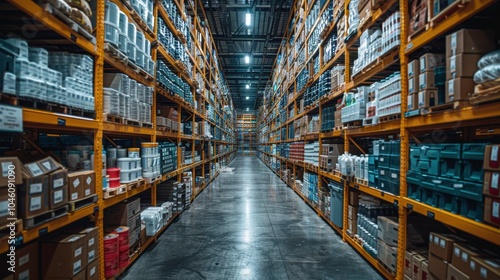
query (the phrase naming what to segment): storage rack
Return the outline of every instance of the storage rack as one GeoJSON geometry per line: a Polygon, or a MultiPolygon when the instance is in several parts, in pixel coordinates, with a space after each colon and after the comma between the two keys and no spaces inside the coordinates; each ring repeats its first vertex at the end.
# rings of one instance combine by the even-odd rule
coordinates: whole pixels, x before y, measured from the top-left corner
{"type": "MultiPolygon", "coordinates": [[[[468,106],[436,113],[411,117],[405,117],[408,100],[408,64],[411,58],[415,58],[424,46],[455,30],[458,25],[497,2],[489,0],[467,1],[456,1],[449,10],[452,12],[432,23],[428,23],[422,32],[408,39],[409,13],[409,0],[373,1],[383,3],[371,11],[367,21],[359,27],[358,31],[349,37],[329,62],[323,62],[323,50],[321,46],[309,55],[306,51],[305,64],[295,65],[300,50],[307,49],[308,41],[314,31],[314,27],[304,35],[305,20],[309,15],[316,1],[303,1],[299,0],[294,2],[288,31],[279,52],[284,55],[281,59],[286,63],[279,64],[276,60],[272,80],[268,86],[263,104],[258,112],[259,158],[288,185],[293,188],[294,184],[283,177],[281,170],[290,169],[294,175],[297,169],[319,174],[318,182],[325,178],[344,184],[343,229],[335,225],[318,207],[300,193],[300,190],[294,189],[320,216],[387,279],[404,279],[404,264],[406,245],[411,241],[406,239],[407,218],[410,213],[415,212],[446,225],[475,236],[496,245],[500,245],[500,229],[490,225],[472,220],[414,200],[407,196],[406,174],[408,169],[410,140],[419,143],[418,135],[427,133],[462,130],[468,138],[497,134],[497,128],[500,123],[498,103],[483,104],[478,106],[468,106]],[[323,140],[335,140],[343,141],[346,153],[353,148],[361,148],[356,141],[374,137],[390,139],[401,139],[400,163],[400,195],[394,195],[358,182],[346,182],[340,173],[326,172],[302,161],[292,160],[279,155],[273,149],[277,144],[316,140],[322,145],[323,140]],[[299,138],[288,137],[284,139],[279,139],[280,131],[293,129],[294,121],[311,114],[320,114],[320,128],[322,109],[333,104],[342,97],[344,93],[360,85],[379,80],[394,71],[400,71],[402,79],[401,107],[403,111],[396,119],[370,126],[355,128],[334,128],[327,132],[303,135],[299,138]],[[398,209],[399,232],[396,276],[391,274],[352,237],[347,234],[348,205],[349,193],[354,189],[395,205],[398,209]],[[360,74],[351,79],[350,71],[357,49],[357,43],[363,31],[378,23],[397,9],[401,14],[401,45],[382,57],[360,74]],[[336,64],[345,64],[345,82],[311,105],[301,109],[300,102],[303,98],[307,88],[317,81],[322,74],[331,69],[336,64]],[[309,64],[315,57],[320,57],[319,71],[309,79],[303,89],[297,91],[297,79],[302,70],[313,71],[309,64]],[[290,38],[307,38],[300,45],[290,38]],[[288,115],[290,111],[294,112],[292,118],[288,115]],[[491,129],[478,129],[486,126],[491,129]]],[[[342,23],[338,21],[344,15],[347,22],[350,0],[346,0],[343,6],[336,11],[334,21],[322,30],[321,39],[328,38],[342,23]]],[[[333,0],[326,0],[313,26],[317,25],[326,8],[333,0]]],[[[428,1],[430,10],[434,1],[428,1]]]]}
{"type": "MultiPolygon", "coordinates": [[[[219,172],[214,172],[212,176],[205,174],[205,170],[211,170],[211,166],[216,164],[227,165],[234,159],[236,150],[236,120],[230,95],[219,87],[218,81],[224,80],[220,70],[216,47],[210,31],[202,22],[206,22],[206,16],[201,1],[182,1],[174,0],[178,12],[185,21],[187,17],[192,17],[194,28],[186,35],[192,37],[198,56],[185,49],[193,66],[192,77],[200,73],[204,82],[203,87],[185,71],[160,43],[152,46],[152,57],[154,61],[163,60],[169,65],[170,69],[190,85],[195,100],[200,100],[198,108],[165,90],[155,82],[155,76],[135,69],[105,50],[104,32],[105,1],[92,0],[91,5],[95,7],[94,14],[95,19],[94,34],[90,35],[74,25],[70,27],[64,20],[33,1],[15,0],[7,0],[2,6],[2,14],[10,20],[33,19],[25,23],[34,28],[37,33],[35,38],[24,32],[22,23],[18,29],[0,25],[0,29],[26,36],[28,42],[44,47],[80,52],[91,56],[94,60],[94,84],[95,110],[91,117],[86,114],[78,116],[22,107],[23,129],[32,131],[34,135],[41,133],[49,133],[55,135],[81,135],[93,139],[94,151],[94,170],[102,170],[101,157],[103,142],[107,140],[112,143],[114,139],[130,139],[149,142],[165,140],[178,144],[178,155],[180,151],[180,142],[191,142],[193,157],[195,144],[212,144],[215,152],[208,156],[202,151],[201,160],[188,165],[182,165],[178,157],[178,169],[163,175],[157,180],[150,182],[143,181],[139,186],[105,200],[101,183],[96,186],[97,198],[87,205],[60,217],[27,230],[20,230],[17,234],[17,246],[37,239],[41,236],[55,231],[86,217],[93,219],[99,230],[99,258],[100,266],[99,279],[104,279],[104,209],[149,190],[151,191],[151,205],[156,206],[156,185],[171,178],[182,179],[183,172],[191,171],[195,183],[196,176],[211,176],[197,191],[192,192],[191,202],[218,176],[219,172]],[[105,71],[125,74],[130,78],[149,86],[155,86],[152,109],[151,125],[138,126],[109,122],[103,117],[103,75],[105,71]],[[160,103],[176,108],[178,112],[178,121],[202,122],[201,131],[219,131],[219,139],[205,137],[203,133],[199,134],[185,135],[180,129],[176,132],[159,130],[156,123],[156,106],[160,103]],[[208,116],[206,109],[209,104],[214,109],[217,121],[208,116]]],[[[140,18],[127,0],[110,0],[133,22],[145,33],[146,38],[154,41],[157,37],[157,20],[158,16],[167,23],[169,29],[184,43],[186,38],[174,26],[161,1],[154,1],[155,26],[152,31],[140,18]]],[[[154,237],[149,238],[131,258],[129,266],[165,229],[180,214],[176,214],[154,237]]],[[[1,105],[18,105],[18,98],[0,93],[2,100],[1,105]]],[[[6,240],[1,241],[0,252],[8,251],[6,240]]],[[[102,182],[101,172],[96,172],[96,182],[102,182]]],[[[36,139],[31,139],[29,143],[36,148],[36,139]]],[[[127,268],[122,268],[119,275],[127,268]]]]}
{"type": "Polygon", "coordinates": [[[238,146],[238,153],[241,155],[255,155],[255,152],[257,144],[256,133],[256,116],[253,114],[239,114],[237,117],[237,124],[238,146]]]}

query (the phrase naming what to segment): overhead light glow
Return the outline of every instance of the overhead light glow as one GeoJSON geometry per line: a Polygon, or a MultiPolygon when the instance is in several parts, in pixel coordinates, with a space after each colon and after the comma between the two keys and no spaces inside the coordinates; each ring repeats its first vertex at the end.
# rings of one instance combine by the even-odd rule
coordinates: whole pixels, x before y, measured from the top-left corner
{"type": "Polygon", "coordinates": [[[246,89],[249,89],[250,85],[248,83],[246,86],[246,89]]]}
{"type": "Polygon", "coordinates": [[[247,108],[247,111],[249,111],[249,108],[247,108]]]}
{"type": "Polygon", "coordinates": [[[251,22],[251,15],[250,13],[246,13],[245,20],[245,22],[246,26],[250,26],[251,22]]]}
{"type": "Polygon", "coordinates": [[[250,57],[247,55],[245,55],[245,63],[248,64],[249,64],[250,60],[250,57]]]}
{"type": "Polygon", "coordinates": [[[249,98],[249,96],[246,96],[246,100],[250,99],[249,98]]]}

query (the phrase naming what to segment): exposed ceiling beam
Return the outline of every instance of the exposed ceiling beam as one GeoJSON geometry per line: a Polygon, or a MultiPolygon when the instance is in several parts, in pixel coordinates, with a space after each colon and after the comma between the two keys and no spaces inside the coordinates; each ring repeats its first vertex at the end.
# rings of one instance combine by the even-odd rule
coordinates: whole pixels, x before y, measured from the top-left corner
{"type": "MultiPolygon", "coordinates": [[[[229,5],[225,5],[226,11],[236,11],[245,12],[252,9],[252,5],[250,4],[231,4],[229,5]]],[[[256,7],[254,8],[259,9],[262,11],[270,11],[271,9],[271,5],[267,4],[258,4],[254,6],[256,7]]],[[[205,5],[205,10],[208,11],[219,11],[219,9],[223,6],[219,5],[213,5],[210,7],[206,7],[205,5]]],[[[286,12],[286,11],[290,11],[290,6],[282,6],[282,10],[286,12]]]]}
{"type": "MultiPolygon", "coordinates": [[[[248,54],[244,53],[237,53],[231,52],[233,53],[227,52],[225,53],[219,53],[219,57],[235,57],[242,58],[246,55],[248,54]]],[[[252,53],[251,56],[252,57],[256,58],[260,58],[264,57],[264,54],[264,53],[252,53]]],[[[265,57],[274,57],[276,56],[276,53],[269,53],[265,54],[265,57]]]]}
{"type": "MultiPolygon", "coordinates": [[[[232,35],[229,37],[222,36],[220,35],[215,35],[214,33],[214,40],[219,41],[249,41],[254,42],[256,41],[261,42],[265,42],[268,36],[264,35],[232,35]]],[[[269,42],[274,43],[281,43],[281,42],[283,38],[279,37],[274,37],[269,40],[269,42]]]]}

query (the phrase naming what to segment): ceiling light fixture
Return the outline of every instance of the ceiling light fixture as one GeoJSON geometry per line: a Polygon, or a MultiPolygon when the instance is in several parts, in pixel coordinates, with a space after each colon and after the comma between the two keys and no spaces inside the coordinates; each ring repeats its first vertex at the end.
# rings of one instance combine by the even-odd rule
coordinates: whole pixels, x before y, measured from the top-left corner
{"type": "Polygon", "coordinates": [[[250,57],[247,55],[246,54],[244,60],[245,58],[245,63],[248,64],[250,63],[250,57]]]}
{"type": "Polygon", "coordinates": [[[249,111],[249,109],[248,107],[246,111],[249,111]]]}
{"type": "Polygon", "coordinates": [[[249,89],[250,87],[250,85],[248,83],[246,86],[246,89],[249,89]]]}
{"type": "Polygon", "coordinates": [[[251,14],[247,12],[245,18],[245,22],[246,26],[250,26],[251,24],[251,14]]]}
{"type": "Polygon", "coordinates": [[[246,96],[246,100],[249,100],[249,96],[246,96]]]}

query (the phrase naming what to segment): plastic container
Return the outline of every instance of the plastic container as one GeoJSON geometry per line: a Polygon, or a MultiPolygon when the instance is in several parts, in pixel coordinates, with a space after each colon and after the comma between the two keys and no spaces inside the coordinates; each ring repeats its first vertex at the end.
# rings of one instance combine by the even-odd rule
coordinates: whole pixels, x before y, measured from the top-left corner
{"type": "Polygon", "coordinates": [[[145,44],[145,40],[146,40],[144,35],[140,30],[136,30],[136,38],[135,43],[137,47],[137,50],[141,52],[144,52],[145,44]]]}
{"type": "Polygon", "coordinates": [[[119,25],[119,21],[120,11],[118,6],[112,2],[108,1],[106,1],[105,6],[105,22],[108,22],[113,24],[117,26],[119,25]]]}
{"type": "Polygon", "coordinates": [[[127,156],[127,149],[117,149],[116,157],[119,158],[126,158],[127,156]]]}
{"type": "Polygon", "coordinates": [[[146,57],[144,52],[139,49],[141,48],[137,47],[136,51],[135,64],[140,67],[143,68],[144,68],[144,64],[146,57]]]}
{"type": "Polygon", "coordinates": [[[115,179],[120,177],[120,168],[108,168],[107,171],[107,175],[110,176],[110,179],[115,179]]]}
{"type": "Polygon", "coordinates": [[[137,48],[134,43],[130,40],[128,40],[127,47],[127,53],[126,51],[127,56],[130,61],[135,63],[136,55],[136,50],[137,48]]]}
{"type": "Polygon", "coordinates": [[[142,168],[137,168],[139,169],[131,170],[122,170],[120,173],[120,183],[129,183],[137,180],[138,179],[137,174],[138,174],[137,172],[142,170],[142,168]]]}
{"type": "Polygon", "coordinates": [[[128,247],[129,241],[129,228],[125,226],[120,226],[114,230],[118,236],[118,241],[119,247],[126,246],[128,247]]]}
{"type": "Polygon", "coordinates": [[[128,36],[128,28],[129,24],[128,19],[126,14],[120,11],[119,14],[119,22],[118,27],[119,25],[120,32],[126,36],[128,36]]]}
{"type": "Polygon", "coordinates": [[[140,158],[134,158],[128,157],[126,158],[121,158],[117,159],[117,167],[121,169],[121,171],[135,170],[136,169],[140,167],[140,158]]]}
{"type": "Polygon", "coordinates": [[[118,47],[119,49],[123,54],[127,54],[128,46],[128,41],[129,41],[127,36],[126,33],[119,33],[118,43],[118,47]]]}
{"type": "Polygon", "coordinates": [[[109,186],[109,188],[116,188],[120,186],[120,178],[111,178],[111,176],[108,180],[109,186]]]}
{"type": "Polygon", "coordinates": [[[115,253],[105,255],[105,276],[106,278],[110,278],[114,276],[118,273],[119,269],[119,253],[117,252],[115,253]]]}
{"type": "Polygon", "coordinates": [[[129,148],[128,150],[128,154],[129,158],[140,158],[140,149],[138,148],[129,148]]]}
{"type": "Polygon", "coordinates": [[[113,46],[118,47],[119,43],[119,34],[120,34],[118,26],[114,24],[107,22],[105,22],[105,42],[112,44],[113,46]]]}
{"type": "Polygon", "coordinates": [[[157,156],[158,154],[158,143],[156,142],[143,142],[141,145],[141,152],[143,156],[157,156]]]}
{"type": "Polygon", "coordinates": [[[135,46],[136,42],[136,37],[137,29],[135,25],[129,21],[127,31],[128,37],[131,43],[135,46]]]}
{"type": "Polygon", "coordinates": [[[143,172],[155,172],[155,166],[159,164],[157,160],[158,156],[157,155],[154,155],[150,156],[142,156],[142,164],[143,172]]]}

